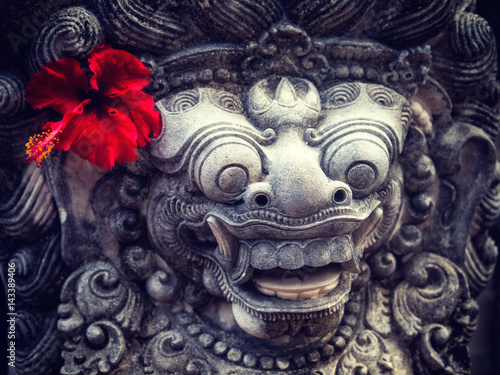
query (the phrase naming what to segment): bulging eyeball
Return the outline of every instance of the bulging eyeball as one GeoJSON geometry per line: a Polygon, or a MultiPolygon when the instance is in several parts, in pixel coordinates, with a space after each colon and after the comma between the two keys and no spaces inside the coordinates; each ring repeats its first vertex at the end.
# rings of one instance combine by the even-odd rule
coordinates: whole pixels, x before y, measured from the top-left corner
{"type": "Polygon", "coordinates": [[[254,147],[245,140],[235,137],[226,137],[217,139],[206,145],[201,145],[201,149],[192,164],[192,176],[198,187],[203,193],[207,197],[215,201],[222,202],[231,202],[243,193],[249,184],[258,181],[262,174],[262,161],[261,157],[254,147]]]}
{"type": "Polygon", "coordinates": [[[348,184],[351,188],[355,197],[364,196],[376,190],[385,181],[390,165],[390,155],[386,145],[377,137],[372,134],[359,132],[350,136],[340,137],[328,146],[323,155],[322,166],[324,171],[331,179],[343,181],[348,184]]]}

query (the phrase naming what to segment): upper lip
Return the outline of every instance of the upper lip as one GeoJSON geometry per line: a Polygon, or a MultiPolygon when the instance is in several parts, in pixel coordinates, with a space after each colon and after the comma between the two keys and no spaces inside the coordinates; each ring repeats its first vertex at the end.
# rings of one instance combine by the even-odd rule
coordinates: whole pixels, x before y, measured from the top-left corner
{"type": "MultiPolygon", "coordinates": [[[[354,201],[347,207],[334,207],[320,211],[313,215],[301,218],[286,217],[268,209],[254,210],[241,213],[234,208],[216,204],[206,213],[202,221],[195,223],[186,221],[180,225],[179,230],[190,229],[201,242],[190,244],[195,253],[208,261],[226,297],[231,303],[237,303],[251,313],[270,319],[286,312],[301,314],[328,314],[336,310],[344,301],[350,289],[351,272],[359,272],[359,262],[361,255],[356,248],[360,238],[364,238],[381,216],[380,199],[377,193],[363,199],[354,201]],[[252,284],[254,270],[259,269],[264,273],[271,268],[287,270],[299,270],[304,267],[314,270],[336,263],[345,271],[341,273],[338,286],[326,295],[311,299],[285,300],[278,297],[261,294],[252,284]],[[266,257],[271,261],[268,265],[252,259],[253,247],[260,243],[272,249],[273,245],[276,249],[276,254],[266,257]],[[322,252],[320,257],[311,256],[310,251],[322,252]],[[293,255],[294,251],[298,253],[298,259],[289,260],[293,255]],[[204,240],[211,238],[210,244],[203,245],[204,240]],[[318,249],[309,248],[311,244],[318,249]]],[[[187,235],[185,239],[192,241],[194,237],[187,235]]]]}
{"type": "Polygon", "coordinates": [[[347,207],[332,207],[320,210],[315,214],[299,218],[289,217],[267,209],[253,210],[243,213],[237,213],[223,209],[210,212],[204,220],[214,217],[223,224],[227,231],[239,239],[260,239],[264,238],[283,239],[311,239],[319,237],[330,237],[332,233],[336,235],[349,234],[355,231],[373,212],[381,202],[372,195],[364,199],[353,203],[347,207]]]}
{"type": "Polygon", "coordinates": [[[358,267],[355,248],[381,217],[380,200],[369,198],[357,203],[357,208],[350,207],[335,216],[330,209],[317,216],[323,218],[314,222],[304,219],[305,224],[298,225],[301,219],[290,218],[296,221],[297,225],[290,225],[270,214],[259,211],[247,216],[247,221],[235,220],[235,216],[241,217],[242,215],[225,215],[219,210],[212,211],[206,215],[202,223],[192,224],[185,222],[180,228],[187,227],[193,229],[199,239],[211,237],[217,242],[210,251],[204,246],[193,246],[194,250],[204,257],[210,258],[224,268],[226,273],[230,273],[232,282],[238,284],[248,281],[255,268],[263,270],[274,268],[295,269],[305,266],[321,267],[331,263],[342,263],[344,268],[352,272],[357,272],[358,267]],[[208,226],[211,233],[207,236],[208,226]]]}

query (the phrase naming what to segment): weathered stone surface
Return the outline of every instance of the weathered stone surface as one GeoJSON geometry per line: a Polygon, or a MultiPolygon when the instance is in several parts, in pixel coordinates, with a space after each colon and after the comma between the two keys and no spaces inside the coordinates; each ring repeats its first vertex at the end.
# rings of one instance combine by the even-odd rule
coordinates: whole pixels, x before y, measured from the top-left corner
{"type": "Polygon", "coordinates": [[[486,231],[500,214],[499,179],[494,141],[498,132],[499,101],[494,38],[488,23],[474,13],[474,2],[457,0],[409,1],[276,0],[186,1],[100,0],[63,6],[42,24],[27,55],[26,70],[0,74],[0,217],[2,266],[16,264],[17,370],[19,374],[374,374],[469,374],[468,343],[479,319],[476,299],[492,275],[498,251],[486,231]],[[40,169],[22,163],[25,139],[53,114],[48,111],[36,113],[23,103],[26,78],[48,62],[67,56],[83,59],[103,40],[136,54],[151,70],[154,78],[146,89],[154,97],[163,122],[163,132],[139,153],[138,160],[105,172],[69,152],[54,152],[40,169]]]}

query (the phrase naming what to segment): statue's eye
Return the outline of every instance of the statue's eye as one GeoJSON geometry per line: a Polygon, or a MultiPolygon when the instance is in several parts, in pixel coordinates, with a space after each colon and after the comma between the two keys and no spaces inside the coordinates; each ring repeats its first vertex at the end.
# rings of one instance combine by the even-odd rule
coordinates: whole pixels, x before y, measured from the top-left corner
{"type": "Polygon", "coordinates": [[[326,91],[321,95],[325,110],[326,109],[332,109],[344,106],[355,101],[359,97],[360,91],[360,86],[355,83],[348,83],[335,86],[326,91]]]}
{"type": "Polygon", "coordinates": [[[348,169],[346,175],[348,184],[356,189],[363,190],[372,187],[377,178],[377,174],[378,168],[371,164],[365,161],[352,164],[348,169]]]}
{"type": "Polygon", "coordinates": [[[377,190],[385,180],[389,169],[393,152],[393,137],[390,131],[381,124],[372,124],[364,121],[360,121],[337,127],[323,146],[322,168],[330,179],[342,181],[349,184],[355,197],[361,197],[369,194],[377,190]]]}
{"type": "Polygon", "coordinates": [[[390,107],[394,106],[394,94],[388,89],[382,86],[374,85],[367,85],[367,91],[368,95],[372,101],[382,106],[386,107],[390,107]]]}
{"type": "Polygon", "coordinates": [[[260,155],[252,145],[243,139],[235,137],[223,137],[203,146],[192,165],[192,173],[195,182],[204,195],[213,200],[221,202],[229,202],[233,201],[244,192],[248,184],[258,181],[262,174],[262,160],[260,155]]]}
{"type": "Polygon", "coordinates": [[[221,170],[217,179],[217,184],[221,191],[225,193],[232,194],[238,193],[244,190],[248,183],[248,169],[241,165],[229,165],[221,170]]]}

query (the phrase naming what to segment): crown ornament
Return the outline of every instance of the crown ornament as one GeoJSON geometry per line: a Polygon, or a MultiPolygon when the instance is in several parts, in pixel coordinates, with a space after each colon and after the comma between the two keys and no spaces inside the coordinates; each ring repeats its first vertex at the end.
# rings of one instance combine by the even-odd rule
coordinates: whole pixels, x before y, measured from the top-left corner
{"type": "Polygon", "coordinates": [[[288,22],[278,22],[254,40],[248,41],[242,45],[232,44],[204,44],[184,50],[158,61],[153,78],[153,86],[162,87],[167,85],[170,90],[176,90],[191,86],[212,84],[219,85],[251,84],[270,75],[287,75],[305,78],[313,82],[318,88],[327,87],[338,82],[360,81],[383,84],[406,96],[411,96],[417,91],[418,85],[425,82],[431,63],[430,46],[424,45],[402,50],[398,50],[372,40],[341,37],[333,38],[315,38],[299,27],[288,22]]]}

